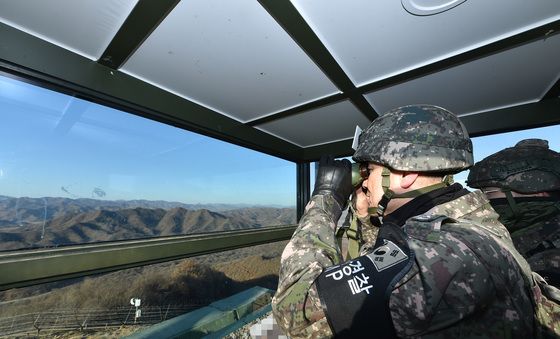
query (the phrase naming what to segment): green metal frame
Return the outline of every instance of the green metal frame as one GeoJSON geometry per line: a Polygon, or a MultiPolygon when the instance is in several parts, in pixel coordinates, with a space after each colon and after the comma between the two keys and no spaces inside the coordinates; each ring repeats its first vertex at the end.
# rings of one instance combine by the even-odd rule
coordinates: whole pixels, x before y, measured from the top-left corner
{"type": "MultiPolygon", "coordinates": [[[[357,89],[355,85],[308,24],[299,12],[289,0],[259,0],[259,2],[268,12],[298,44],[307,54],[343,93],[369,120],[373,120],[378,117],[378,114],[361,93],[357,89]]],[[[287,112],[282,112],[283,117],[287,112]]]]}
{"type": "Polygon", "coordinates": [[[560,32],[560,20],[552,22],[491,43],[453,56],[415,69],[368,84],[359,87],[360,93],[367,93],[389,87],[434,73],[479,59],[486,56],[494,54],[525,44],[535,41],[545,39],[560,32]]]}
{"type": "Polygon", "coordinates": [[[301,159],[302,148],[223,115],[121,72],[110,68],[0,22],[0,70],[30,79],[80,97],[161,122],[206,135],[294,162],[301,159]]]}
{"type": "Polygon", "coordinates": [[[308,103],[271,115],[260,118],[255,119],[245,123],[250,126],[255,126],[263,124],[268,122],[277,120],[282,118],[287,117],[315,109],[337,103],[348,99],[346,97],[343,93],[337,93],[312,102],[308,103]]]}
{"type": "Polygon", "coordinates": [[[113,69],[117,69],[125,63],[128,59],[153,31],[158,26],[181,0],[160,0],[156,1],[148,0],[139,0],[132,11],[129,15],[100,58],[98,62],[113,69]]]}
{"type": "Polygon", "coordinates": [[[461,120],[465,125],[471,137],[475,137],[487,135],[514,131],[521,129],[527,129],[554,125],[560,123],[560,98],[543,100],[538,102],[500,109],[482,114],[474,114],[461,117],[461,120]]]}
{"type": "MultiPolygon", "coordinates": [[[[254,126],[279,119],[346,99],[352,102],[372,121],[378,114],[364,98],[362,95],[378,90],[396,85],[462,64],[521,45],[535,41],[546,39],[553,35],[560,33],[560,19],[552,22],[459,54],[412,70],[377,81],[357,87],[350,80],[330,53],[289,0],[259,0],[259,2],[269,13],[300,46],[342,92],[301,106],[291,108],[263,118],[253,120],[249,124],[254,126]]],[[[333,150],[329,153],[338,156],[347,156],[352,154],[351,140],[341,142],[337,142],[316,148],[304,148],[303,160],[312,161],[317,160],[316,154],[326,149],[333,150]]],[[[559,80],[542,99],[547,99],[558,96],[560,92],[559,80]]],[[[519,129],[525,126],[519,125],[514,128],[519,129]]],[[[490,134],[491,132],[482,131],[482,134],[490,134]]]]}
{"type": "Polygon", "coordinates": [[[104,273],[129,268],[206,254],[290,239],[296,227],[292,225],[246,230],[190,235],[164,237],[113,242],[75,245],[57,248],[0,252],[0,290],[22,287],[100,273],[104,273]]]}
{"type": "Polygon", "coordinates": [[[302,217],[306,205],[310,199],[310,163],[297,163],[297,208],[296,212],[298,221],[302,217]]]}

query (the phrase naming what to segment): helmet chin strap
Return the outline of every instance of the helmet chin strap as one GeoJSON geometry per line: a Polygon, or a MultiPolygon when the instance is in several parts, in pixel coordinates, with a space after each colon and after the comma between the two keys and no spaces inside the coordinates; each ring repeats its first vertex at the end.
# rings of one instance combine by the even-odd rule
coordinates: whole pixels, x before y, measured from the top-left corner
{"type": "MultiPolygon", "coordinates": [[[[434,190],[440,188],[448,186],[453,183],[453,175],[446,175],[442,182],[431,185],[413,190],[398,194],[390,189],[390,171],[387,167],[383,167],[382,174],[382,186],[384,194],[376,207],[372,207],[371,209],[375,209],[375,213],[377,214],[379,218],[383,217],[386,210],[387,206],[391,199],[398,198],[414,198],[434,190]]],[[[369,213],[374,211],[368,210],[369,213]]]]}
{"type": "Polygon", "coordinates": [[[518,207],[512,194],[510,189],[506,189],[502,188],[501,190],[505,195],[509,206],[513,215],[516,219],[520,217],[520,212],[518,207]]]}

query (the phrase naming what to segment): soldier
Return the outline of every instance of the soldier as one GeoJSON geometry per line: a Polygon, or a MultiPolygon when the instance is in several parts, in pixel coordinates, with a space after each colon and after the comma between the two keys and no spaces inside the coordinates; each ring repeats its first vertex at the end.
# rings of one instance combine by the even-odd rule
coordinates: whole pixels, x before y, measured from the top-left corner
{"type": "Polygon", "coordinates": [[[539,139],[527,139],[519,142],[513,147],[507,148],[487,157],[473,166],[470,171],[467,181],[468,186],[481,189],[485,193],[493,207],[500,215],[499,219],[509,231],[514,244],[517,249],[528,261],[532,269],[541,275],[552,285],[560,288],[560,153],[550,150],[548,146],[548,141],[539,139]]]}
{"type": "Polygon", "coordinates": [[[472,144],[465,128],[456,116],[443,108],[427,105],[399,107],[377,118],[362,134],[353,159],[367,166],[369,174],[356,198],[356,211],[361,220],[373,227],[379,219],[381,225],[375,241],[363,244],[358,258],[344,262],[334,234],[337,221],[353,189],[350,180],[350,162],[322,158],[312,197],[298,226],[282,255],[279,286],[272,302],[274,316],[281,327],[292,337],[380,337],[460,337],[525,338],[534,337],[533,295],[527,290],[533,287],[529,266],[514,248],[508,233],[481,191],[469,192],[459,184],[449,185],[444,177],[473,166],[472,144]]]}

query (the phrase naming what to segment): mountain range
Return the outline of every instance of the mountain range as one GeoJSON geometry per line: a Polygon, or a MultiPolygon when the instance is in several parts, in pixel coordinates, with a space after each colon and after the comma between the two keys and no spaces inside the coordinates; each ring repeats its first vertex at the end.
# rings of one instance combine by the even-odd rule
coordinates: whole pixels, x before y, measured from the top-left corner
{"type": "Polygon", "coordinates": [[[162,201],[135,200],[131,201],[110,201],[91,199],[45,198],[17,198],[0,196],[0,250],[4,250],[35,247],[47,247],[72,244],[173,235],[223,231],[281,225],[295,224],[295,208],[257,207],[245,207],[221,204],[205,205],[192,205],[162,201]]]}

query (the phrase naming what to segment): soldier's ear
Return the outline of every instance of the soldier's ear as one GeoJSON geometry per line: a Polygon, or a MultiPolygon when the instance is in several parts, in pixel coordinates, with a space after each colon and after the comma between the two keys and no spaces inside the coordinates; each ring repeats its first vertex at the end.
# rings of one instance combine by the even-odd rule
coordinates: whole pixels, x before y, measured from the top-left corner
{"type": "Polygon", "coordinates": [[[407,189],[411,187],[417,180],[419,176],[419,174],[418,173],[410,172],[404,172],[402,173],[401,174],[400,187],[404,189],[407,189]]]}

